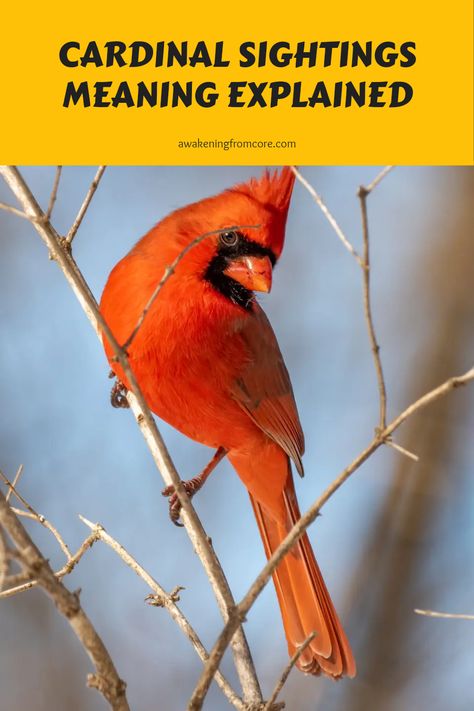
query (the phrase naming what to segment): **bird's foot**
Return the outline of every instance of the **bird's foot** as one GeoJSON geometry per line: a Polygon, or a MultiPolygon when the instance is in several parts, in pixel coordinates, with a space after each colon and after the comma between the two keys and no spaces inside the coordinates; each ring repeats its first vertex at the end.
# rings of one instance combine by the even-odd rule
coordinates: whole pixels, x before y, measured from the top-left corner
{"type": "MultiPolygon", "coordinates": [[[[201,488],[207,479],[220,461],[226,456],[227,452],[223,447],[219,447],[208,464],[199,475],[189,480],[181,482],[189,498],[192,498],[201,488]]],[[[161,493],[169,498],[169,514],[173,523],[178,526],[184,525],[179,522],[182,507],[173,485],[169,485],[161,493]]]]}
{"type": "MultiPolygon", "coordinates": [[[[172,522],[177,526],[183,527],[183,524],[179,522],[182,506],[176,493],[174,485],[170,485],[162,491],[162,495],[168,497],[169,509],[169,515],[172,522]]],[[[189,498],[199,491],[204,483],[205,479],[201,474],[191,479],[181,483],[189,498]]]]}
{"type": "Polygon", "coordinates": [[[114,408],[129,408],[129,404],[126,396],[128,391],[125,385],[117,378],[111,390],[110,397],[110,402],[114,408]]]}

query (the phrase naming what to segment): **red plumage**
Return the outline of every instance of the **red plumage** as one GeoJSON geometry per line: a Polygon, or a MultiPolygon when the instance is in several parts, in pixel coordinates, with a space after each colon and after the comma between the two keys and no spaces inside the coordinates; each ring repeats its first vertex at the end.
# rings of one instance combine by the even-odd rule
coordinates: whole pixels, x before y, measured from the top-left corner
{"type": "MultiPolygon", "coordinates": [[[[267,556],[271,554],[300,516],[290,466],[290,458],[301,474],[304,439],[288,374],[270,323],[254,299],[252,289],[269,290],[271,266],[283,249],[286,221],[294,180],[294,173],[288,167],[279,172],[265,172],[263,176],[173,212],[152,229],[111,272],[101,300],[101,311],[119,343],[125,343],[165,270],[194,238],[208,232],[233,228],[226,236],[211,235],[189,250],[161,290],[129,349],[130,364],[151,410],[184,434],[213,448],[225,447],[229,458],[249,492],[267,556]]],[[[290,653],[314,630],[317,634],[297,664],[302,670],[312,673],[323,672],[335,678],[355,674],[355,662],[316,562],[306,534],[278,566],[274,578],[290,653]]],[[[128,386],[120,366],[112,360],[112,350],[104,339],[105,350],[115,374],[128,386]]]]}

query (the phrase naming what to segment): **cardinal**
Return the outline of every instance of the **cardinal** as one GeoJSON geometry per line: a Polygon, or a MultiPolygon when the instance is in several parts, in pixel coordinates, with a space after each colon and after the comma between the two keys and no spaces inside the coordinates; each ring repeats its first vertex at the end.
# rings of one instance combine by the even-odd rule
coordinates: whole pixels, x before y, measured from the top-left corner
{"type": "MultiPolygon", "coordinates": [[[[151,411],[189,437],[217,450],[208,468],[185,485],[190,496],[200,487],[218,461],[226,454],[248,491],[267,558],[276,549],[300,517],[291,466],[303,477],[304,438],[287,369],[271,325],[253,292],[270,292],[273,269],[282,252],[288,211],[294,183],[294,172],[288,166],[277,172],[266,171],[259,177],[174,211],[150,230],[112,270],[102,296],[100,310],[118,342],[126,344],[166,269],[175,264],[127,349],[131,367],[151,411]]],[[[297,666],[306,673],[325,674],[333,678],[355,675],[355,664],[351,649],[335,610],[308,539],[305,533],[278,565],[273,575],[290,656],[313,632],[315,636],[298,659],[297,666]]],[[[125,374],[113,357],[113,350],[104,336],[104,347],[112,369],[124,391],[129,387],[125,374]]],[[[176,497],[171,496],[171,515],[176,520],[180,513],[176,497]]]]}

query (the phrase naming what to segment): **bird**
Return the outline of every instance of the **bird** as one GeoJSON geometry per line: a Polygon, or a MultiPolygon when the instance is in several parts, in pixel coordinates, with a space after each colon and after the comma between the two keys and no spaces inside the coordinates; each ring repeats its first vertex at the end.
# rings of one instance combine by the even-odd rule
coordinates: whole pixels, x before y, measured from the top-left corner
{"type": "MultiPolygon", "coordinates": [[[[221,458],[226,455],[247,490],[268,559],[300,517],[291,464],[303,476],[304,439],[290,378],[272,327],[254,293],[271,291],[273,270],[283,250],[287,218],[295,179],[295,173],[288,165],[279,170],[265,170],[261,175],[171,212],[150,230],[110,272],[100,303],[100,312],[120,345],[126,343],[130,366],[151,411],[188,437],[217,450],[209,466],[185,488],[189,495],[195,493],[221,458]],[[168,274],[155,299],[151,298],[164,274],[168,274]],[[148,304],[148,308],[139,329],[129,339],[148,304]]],[[[290,657],[311,635],[315,635],[298,658],[297,667],[306,674],[324,674],[334,679],[355,676],[357,665],[317,563],[306,532],[276,567],[273,576],[290,657]]],[[[126,377],[105,334],[102,340],[111,369],[124,393],[130,388],[126,377]]],[[[172,518],[177,519],[180,505],[170,497],[172,518]]]]}

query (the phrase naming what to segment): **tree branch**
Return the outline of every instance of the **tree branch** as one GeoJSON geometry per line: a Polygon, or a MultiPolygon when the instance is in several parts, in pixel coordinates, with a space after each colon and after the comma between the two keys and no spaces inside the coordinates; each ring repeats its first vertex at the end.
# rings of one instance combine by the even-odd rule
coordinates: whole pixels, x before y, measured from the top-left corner
{"type": "Polygon", "coordinates": [[[369,184],[365,189],[368,195],[374,188],[384,179],[387,174],[393,170],[394,166],[385,166],[375,178],[369,184]]]}
{"type": "Polygon", "coordinates": [[[56,577],[48,563],[34,543],[25,529],[8,505],[2,492],[0,490],[0,523],[8,534],[17,548],[22,562],[36,577],[39,584],[51,598],[59,612],[65,617],[87,653],[95,669],[95,674],[88,676],[88,685],[98,689],[103,695],[114,711],[130,711],[125,692],[126,685],[119,677],[108,651],[80,604],[78,595],[69,591],[56,577]]]}
{"type": "MultiPolygon", "coordinates": [[[[9,587],[2,591],[0,587],[0,598],[4,598],[13,596],[19,593],[24,592],[38,585],[38,579],[31,579],[31,573],[20,573],[15,576],[10,576],[7,580],[9,587]]],[[[97,530],[92,532],[83,542],[74,555],[70,556],[64,566],[53,574],[60,580],[67,575],[71,573],[81,559],[85,552],[90,549],[99,538],[97,530]]],[[[12,512],[17,513],[13,507],[12,512]]]]}
{"type": "Polygon", "coordinates": [[[13,214],[16,216],[29,220],[30,219],[28,215],[22,211],[16,208],[15,207],[2,202],[0,202],[0,209],[13,214]]]}
{"type": "Polygon", "coordinates": [[[24,469],[22,464],[21,463],[16,472],[12,482],[9,486],[8,490],[6,494],[6,501],[8,502],[10,499],[11,495],[13,491],[17,485],[22,474],[24,469]]]}
{"type": "MultiPolygon", "coordinates": [[[[380,347],[377,340],[373,319],[371,304],[370,279],[370,261],[369,236],[367,206],[367,197],[370,192],[366,187],[360,186],[358,192],[361,207],[363,242],[364,247],[363,254],[363,261],[361,265],[363,276],[363,288],[364,312],[377,378],[379,394],[379,429],[383,430],[386,426],[387,397],[384,377],[380,354],[380,347]]],[[[375,186],[381,179],[380,177],[377,183],[375,179],[371,185],[375,186]]]]}
{"type": "MultiPolygon", "coordinates": [[[[362,269],[363,283],[364,313],[370,345],[373,357],[376,372],[379,394],[379,420],[378,429],[382,431],[386,426],[387,398],[385,382],[380,354],[380,348],[378,344],[372,315],[370,281],[370,260],[367,206],[367,197],[380,183],[393,168],[393,166],[387,166],[366,186],[361,186],[358,191],[358,195],[360,202],[362,218],[363,246],[363,258],[359,255],[346,236],[316,190],[299,172],[295,167],[291,167],[297,178],[311,195],[326,217],[340,240],[362,269]]],[[[418,461],[418,457],[390,439],[386,439],[386,444],[414,461],[418,461]]]]}
{"type": "MultiPolygon", "coordinates": [[[[14,483],[10,482],[3,472],[0,469],[0,477],[7,486],[8,490],[7,496],[12,493],[17,497],[20,502],[24,505],[27,511],[25,511],[12,507],[12,509],[16,515],[30,518],[38,522],[53,534],[67,559],[71,558],[70,550],[62,537],[55,527],[47,520],[45,516],[36,512],[33,508],[19,493],[16,489],[14,483]]],[[[20,473],[21,475],[22,468],[18,469],[15,479],[18,480],[20,473]]]]}
{"type": "MultiPolygon", "coordinates": [[[[180,599],[175,593],[168,594],[154,578],[126,551],[124,547],[108,534],[101,524],[94,524],[79,514],[80,520],[94,532],[96,532],[97,538],[101,540],[107,545],[137,574],[154,593],[149,598],[152,604],[166,608],[172,618],[190,641],[201,660],[205,663],[209,656],[199,637],[176,603],[180,599]]],[[[220,672],[216,672],[215,680],[231,704],[240,711],[245,711],[246,707],[227,681],[220,672]]]]}
{"type": "Polygon", "coordinates": [[[447,613],[439,612],[431,610],[427,610],[415,609],[414,611],[416,614],[431,617],[449,619],[474,620],[474,614],[468,614],[460,613],[462,614],[452,613],[447,613]]]}
{"type": "Polygon", "coordinates": [[[349,241],[348,239],[332,214],[327,207],[322,198],[308,181],[304,177],[294,165],[290,167],[298,180],[306,189],[318,205],[337,235],[340,240],[349,253],[355,258],[359,265],[363,268],[363,260],[349,241]]]}
{"type": "Polygon", "coordinates": [[[212,649],[209,659],[196,686],[188,706],[188,711],[200,711],[206,694],[214,674],[218,667],[229,642],[233,635],[236,628],[244,619],[250,608],[269,580],[273,572],[281,560],[316,518],[323,506],[342,485],[385,441],[404,422],[415,413],[456,388],[464,385],[474,380],[474,366],[461,376],[453,377],[427,393],[410,405],[391,422],[384,430],[379,432],[370,443],[353,461],[349,466],[344,469],[319,498],[305,513],[293,527],[280,545],[272,555],[246,594],[234,610],[212,649]]]}
{"type": "Polygon", "coordinates": [[[301,645],[298,646],[281,675],[275,686],[273,691],[269,699],[265,705],[262,711],[277,711],[280,709],[284,708],[285,704],[274,705],[276,700],[288,678],[290,673],[301,655],[315,637],[315,632],[312,632],[301,645]]]}
{"type": "Polygon", "coordinates": [[[99,166],[99,167],[82,204],[72,226],[65,238],[65,243],[70,247],[75,236],[80,226],[103,175],[105,170],[106,166],[99,166]]]}
{"type": "Polygon", "coordinates": [[[52,189],[50,196],[48,207],[45,216],[45,220],[50,220],[57,196],[62,169],[62,166],[57,166],[56,170],[55,177],[52,189]]]}

